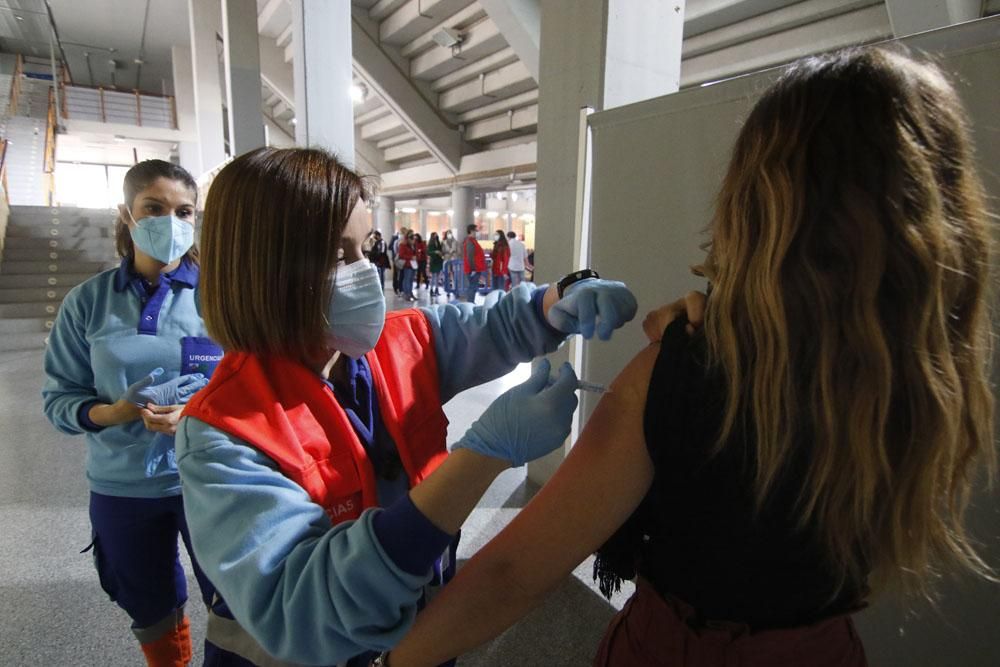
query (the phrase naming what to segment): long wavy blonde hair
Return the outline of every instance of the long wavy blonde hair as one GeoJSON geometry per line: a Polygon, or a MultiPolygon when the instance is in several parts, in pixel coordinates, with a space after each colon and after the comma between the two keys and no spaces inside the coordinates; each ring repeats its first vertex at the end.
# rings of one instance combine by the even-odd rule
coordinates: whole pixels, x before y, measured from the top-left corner
{"type": "Polygon", "coordinates": [[[741,131],[718,201],[706,270],[714,284],[705,319],[711,359],[726,373],[728,392],[720,448],[739,425],[755,436],[755,492],[762,505],[791,458],[804,452],[808,461],[796,512],[801,526],[815,528],[841,581],[929,594],[936,574],[956,564],[990,576],[964,528],[963,518],[977,474],[994,472],[993,399],[988,381],[990,324],[986,306],[991,242],[982,187],[976,175],[963,111],[953,89],[939,69],[898,52],[869,47],[809,58],[794,64],[757,104],[741,131]]]}

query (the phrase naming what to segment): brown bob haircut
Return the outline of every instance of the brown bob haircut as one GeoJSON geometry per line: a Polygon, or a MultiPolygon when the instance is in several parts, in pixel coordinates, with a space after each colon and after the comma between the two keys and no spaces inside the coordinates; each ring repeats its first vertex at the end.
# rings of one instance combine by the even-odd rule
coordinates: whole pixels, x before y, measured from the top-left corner
{"type": "Polygon", "coordinates": [[[367,198],[364,180],[325,151],[314,149],[285,149],[263,148],[242,155],[223,168],[212,183],[205,204],[201,247],[203,312],[208,333],[227,351],[242,351],[260,355],[276,354],[310,365],[324,359],[327,305],[340,249],[342,232],[355,205],[367,198]]]}

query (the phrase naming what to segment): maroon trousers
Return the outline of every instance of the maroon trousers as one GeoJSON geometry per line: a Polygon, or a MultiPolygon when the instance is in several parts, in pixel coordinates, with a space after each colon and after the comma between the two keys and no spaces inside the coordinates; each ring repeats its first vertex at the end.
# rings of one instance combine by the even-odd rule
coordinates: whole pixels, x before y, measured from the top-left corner
{"type": "Polygon", "coordinates": [[[695,610],[680,599],[663,597],[646,582],[640,579],[635,593],[608,627],[593,663],[595,667],[640,667],[644,666],[693,667],[867,667],[864,650],[850,616],[838,616],[809,626],[752,633],[744,623],[712,622],[703,627],[695,626],[695,610]]]}

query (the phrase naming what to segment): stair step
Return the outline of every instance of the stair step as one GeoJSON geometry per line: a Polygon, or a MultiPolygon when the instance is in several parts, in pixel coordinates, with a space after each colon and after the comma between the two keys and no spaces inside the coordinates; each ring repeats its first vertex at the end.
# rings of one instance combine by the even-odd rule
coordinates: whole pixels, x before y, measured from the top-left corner
{"type": "Polygon", "coordinates": [[[100,262],[74,262],[70,261],[34,262],[30,261],[20,262],[5,262],[0,267],[0,273],[5,275],[28,274],[43,274],[96,273],[105,268],[106,263],[100,262]]]}
{"type": "Polygon", "coordinates": [[[58,252],[65,250],[74,250],[85,251],[98,254],[107,251],[114,254],[115,250],[114,240],[109,237],[84,237],[72,239],[62,236],[55,237],[49,236],[39,237],[24,236],[26,237],[9,237],[5,239],[4,245],[5,249],[29,249],[54,250],[58,252]]]}
{"type": "Polygon", "coordinates": [[[78,261],[101,262],[115,261],[117,256],[113,248],[107,247],[103,248],[99,251],[68,249],[55,249],[42,247],[34,248],[4,248],[2,255],[2,261],[78,261]]]}
{"type": "Polygon", "coordinates": [[[91,220],[109,225],[118,216],[117,212],[109,209],[75,209],[65,210],[55,209],[55,213],[46,207],[38,207],[38,210],[25,211],[20,209],[28,207],[16,207],[11,210],[10,219],[14,224],[49,223],[53,220],[59,220],[64,224],[70,223],[76,220],[91,220]]]}
{"type": "Polygon", "coordinates": [[[67,227],[79,225],[105,227],[114,227],[114,219],[109,216],[92,216],[76,214],[56,216],[44,215],[27,215],[17,214],[10,217],[9,224],[26,227],[35,226],[54,226],[67,227]]]}
{"type": "MultiPolygon", "coordinates": [[[[75,261],[88,261],[87,257],[82,257],[85,253],[80,250],[58,250],[41,247],[34,248],[4,248],[2,255],[3,261],[47,261],[52,260],[75,261]]],[[[90,261],[102,261],[103,258],[89,259],[89,260],[90,261]]]]}
{"type": "Polygon", "coordinates": [[[10,318],[0,320],[0,342],[7,335],[33,333],[45,333],[50,330],[54,322],[54,316],[48,319],[42,318],[10,318]]]}
{"type": "Polygon", "coordinates": [[[71,274],[54,274],[50,275],[42,274],[0,275],[0,290],[5,290],[23,288],[44,288],[63,287],[70,288],[79,284],[92,277],[93,273],[71,274]]]}
{"type": "Polygon", "coordinates": [[[39,350],[44,349],[47,343],[48,334],[40,332],[38,333],[21,333],[5,335],[0,338],[0,352],[8,352],[34,350],[39,350]]]}
{"type": "Polygon", "coordinates": [[[0,289],[0,304],[52,302],[56,303],[61,302],[71,288],[67,286],[58,286],[49,288],[26,288],[0,289]]]}
{"type": "Polygon", "coordinates": [[[57,215],[47,214],[36,214],[12,213],[8,223],[20,226],[35,226],[39,225],[46,226],[50,225],[67,227],[75,225],[98,226],[104,226],[113,227],[115,218],[103,211],[96,213],[65,213],[57,215]]]}
{"type": "Polygon", "coordinates": [[[60,303],[42,303],[26,303],[0,304],[0,318],[38,318],[53,319],[58,311],[60,303]]]}
{"type": "Polygon", "coordinates": [[[114,230],[110,225],[77,227],[62,225],[58,227],[52,226],[47,227],[39,226],[23,226],[15,224],[10,224],[7,229],[7,237],[60,238],[68,238],[72,239],[83,238],[99,238],[114,239],[114,230]]]}

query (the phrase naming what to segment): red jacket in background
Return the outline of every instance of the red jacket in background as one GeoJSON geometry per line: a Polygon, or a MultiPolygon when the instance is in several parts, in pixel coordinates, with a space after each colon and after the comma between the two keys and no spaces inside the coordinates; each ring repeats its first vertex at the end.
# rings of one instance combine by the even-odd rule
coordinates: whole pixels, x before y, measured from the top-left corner
{"type": "Polygon", "coordinates": [[[408,263],[412,259],[416,259],[416,253],[415,248],[411,247],[408,243],[401,242],[397,250],[397,257],[408,263]]]}
{"type": "Polygon", "coordinates": [[[463,253],[464,271],[467,275],[473,272],[481,272],[485,271],[486,267],[485,253],[479,243],[471,236],[467,236],[463,243],[463,253]],[[471,243],[474,254],[474,268],[470,265],[468,257],[468,252],[471,243]]]}
{"type": "Polygon", "coordinates": [[[498,244],[494,244],[491,256],[492,262],[492,274],[496,276],[507,276],[510,257],[510,250],[508,246],[500,247],[498,244]]]}

